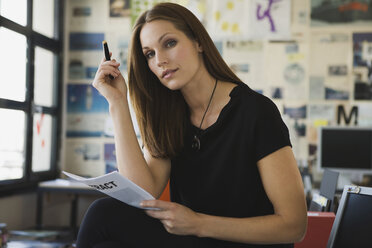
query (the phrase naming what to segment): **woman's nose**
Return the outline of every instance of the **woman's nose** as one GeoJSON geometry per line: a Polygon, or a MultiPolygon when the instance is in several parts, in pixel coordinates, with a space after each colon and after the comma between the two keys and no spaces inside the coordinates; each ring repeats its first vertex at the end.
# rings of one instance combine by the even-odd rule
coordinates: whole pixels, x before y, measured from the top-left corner
{"type": "Polygon", "coordinates": [[[157,65],[160,67],[168,63],[168,61],[167,57],[163,54],[157,53],[156,57],[157,61],[157,65]]]}

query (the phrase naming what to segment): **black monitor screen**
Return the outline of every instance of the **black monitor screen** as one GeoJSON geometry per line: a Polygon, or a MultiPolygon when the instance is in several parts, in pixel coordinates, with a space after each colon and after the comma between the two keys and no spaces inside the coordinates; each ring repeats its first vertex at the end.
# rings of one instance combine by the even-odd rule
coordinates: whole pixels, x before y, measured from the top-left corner
{"type": "Polygon", "coordinates": [[[372,232],[372,195],[367,195],[357,194],[351,193],[346,201],[344,208],[343,214],[339,224],[337,233],[335,238],[333,247],[340,248],[349,248],[353,247],[364,248],[372,248],[372,240],[371,236],[372,232]]]}
{"type": "Polygon", "coordinates": [[[320,152],[320,166],[323,168],[355,169],[366,170],[372,170],[372,129],[355,129],[357,128],[344,129],[340,128],[330,129],[321,129],[320,152]]]}

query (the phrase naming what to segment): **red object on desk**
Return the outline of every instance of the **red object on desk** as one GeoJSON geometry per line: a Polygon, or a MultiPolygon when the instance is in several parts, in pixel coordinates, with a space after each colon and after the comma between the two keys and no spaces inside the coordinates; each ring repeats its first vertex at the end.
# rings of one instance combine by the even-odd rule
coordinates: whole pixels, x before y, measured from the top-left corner
{"type": "Polygon", "coordinates": [[[332,212],[314,212],[308,211],[308,225],[306,234],[304,238],[301,242],[295,244],[294,248],[326,248],[329,237],[335,217],[335,214],[332,212]]]}

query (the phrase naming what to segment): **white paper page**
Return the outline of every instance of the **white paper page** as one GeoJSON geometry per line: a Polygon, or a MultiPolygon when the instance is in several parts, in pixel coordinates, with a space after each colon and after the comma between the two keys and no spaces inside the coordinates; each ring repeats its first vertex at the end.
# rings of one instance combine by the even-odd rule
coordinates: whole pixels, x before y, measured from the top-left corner
{"type": "Polygon", "coordinates": [[[143,209],[148,209],[140,206],[140,202],[144,200],[151,200],[155,199],[152,195],[128,179],[124,177],[116,171],[100,176],[93,178],[86,178],[82,177],[63,171],[64,174],[73,179],[77,181],[85,184],[101,192],[132,206],[143,209]]]}

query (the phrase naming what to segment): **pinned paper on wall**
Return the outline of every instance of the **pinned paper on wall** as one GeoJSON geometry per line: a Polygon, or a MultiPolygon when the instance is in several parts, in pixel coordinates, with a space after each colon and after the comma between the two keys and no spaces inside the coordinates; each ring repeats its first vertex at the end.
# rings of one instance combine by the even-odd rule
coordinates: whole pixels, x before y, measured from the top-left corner
{"type": "Polygon", "coordinates": [[[372,42],[371,42],[366,41],[362,42],[362,59],[366,61],[369,60],[371,61],[372,59],[372,42]]]}
{"type": "Polygon", "coordinates": [[[224,55],[226,62],[237,76],[244,82],[249,85],[252,89],[257,90],[262,90],[266,95],[266,82],[264,79],[264,72],[262,71],[265,67],[264,60],[263,43],[258,41],[226,41],[225,44],[224,55]]]}
{"type": "MultiPolygon", "coordinates": [[[[312,82],[311,88],[315,90],[315,85],[320,84],[320,80],[322,80],[324,92],[321,96],[321,99],[334,100],[349,100],[351,93],[351,74],[349,73],[351,65],[348,63],[351,53],[351,47],[352,47],[350,34],[341,32],[335,33],[320,32],[312,34],[311,38],[310,47],[311,52],[310,55],[311,72],[312,77],[311,84],[312,82]],[[329,54],[333,56],[323,56],[326,54],[329,54]]],[[[315,94],[311,94],[311,99],[318,99],[315,94]]]]}
{"type": "Polygon", "coordinates": [[[311,25],[313,26],[338,25],[342,24],[344,25],[348,24],[353,25],[360,24],[364,25],[368,25],[372,23],[372,10],[371,8],[372,0],[354,1],[348,0],[350,1],[329,0],[325,1],[321,0],[311,0],[311,25]]]}
{"type": "Polygon", "coordinates": [[[251,3],[250,12],[250,24],[249,28],[252,38],[261,39],[259,38],[274,40],[283,40],[290,39],[291,33],[291,25],[290,21],[291,15],[291,0],[251,0],[250,3],[251,3]]]}
{"type": "Polygon", "coordinates": [[[293,119],[305,119],[306,117],[307,109],[307,105],[300,105],[298,106],[291,104],[290,103],[288,107],[288,105],[284,105],[284,109],[283,113],[293,119]]]}
{"type": "Polygon", "coordinates": [[[207,28],[211,36],[216,39],[230,37],[248,37],[250,28],[249,21],[249,17],[250,1],[232,0],[221,0],[217,1],[213,1],[209,10],[208,15],[209,15],[207,24],[207,28]]]}
{"type": "Polygon", "coordinates": [[[90,79],[90,80],[94,78],[97,70],[98,70],[98,62],[102,59],[103,53],[102,55],[102,51],[72,51],[69,53],[68,72],[68,78],[71,80],[79,80],[90,79]]]}
{"type": "Polygon", "coordinates": [[[102,41],[106,39],[104,33],[97,33],[77,32],[71,32],[69,38],[69,45],[70,51],[94,51],[96,50],[101,51],[102,49],[102,41]]]}
{"type": "Polygon", "coordinates": [[[306,121],[307,113],[307,106],[305,102],[293,101],[295,102],[286,102],[283,106],[283,120],[288,128],[291,139],[291,142],[293,146],[293,151],[297,159],[306,159],[308,151],[307,149],[308,143],[306,138],[307,134],[307,119],[306,121]]]}
{"type": "Polygon", "coordinates": [[[358,105],[359,112],[358,121],[358,125],[361,126],[372,126],[372,104],[370,103],[364,103],[358,105]]]}
{"type": "Polygon", "coordinates": [[[52,132],[53,120],[51,116],[47,114],[41,113],[35,113],[34,116],[33,139],[33,149],[32,153],[33,153],[32,159],[33,163],[33,171],[42,171],[49,170],[51,165],[51,158],[52,136],[52,132]]]}
{"type": "MultiPolygon", "coordinates": [[[[206,0],[170,0],[169,2],[175,3],[183,6],[187,8],[202,22],[204,22],[205,15],[206,11],[206,0]]],[[[162,2],[158,0],[144,0],[140,1],[136,0],[131,0],[131,20],[132,26],[133,26],[138,17],[145,11],[149,10],[150,9],[156,4],[162,2]]]]}
{"type": "Polygon", "coordinates": [[[310,76],[309,81],[309,98],[312,100],[321,100],[325,99],[325,90],[324,81],[324,77],[320,76],[310,76]]]}
{"type": "Polygon", "coordinates": [[[319,120],[326,121],[329,123],[335,122],[335,106],[330,104],[313,104],[309,105],[309,119],[314,122],[319,120]]]}
{"type": "Polygon", "coordinates": [[[365,33],[353,33],[353,67],[354,89],[354,100],[372,100],[372,64],[371,60],[372,54],[372,32],[367,32],[365,33]]]}
{"type": "Polygon", "coordinates": [[[108,12],[108,8],[104,1],[100,0],[81,0],[77,1],[69,1],[71,11],[67,11],[68,16],[69,15],[67,20],[70,20],[70,24],[69,27],[70,31],[85,31],[83,32],[91,31],[104,30],[107,20],[108,14],[103,14],[108,12]]]}
{"type": "Polygon", "coordinates": [[[91,177],[102,175],[105,171],[103,159],[103,140],[99,138],[75,138],[71,139],[66,139],[65,154],[65,169],[73,173],[78,175],[91,177]]]}
{"type": "Polygon", "coordinates": [[[282,88],[282,99],[294,99],[298,100],[305,99],[308,94],[308,85],[307,58],[308,48],[307,44],[300,43],[280,42],[270,42],[265,49],[265,70],[271,72],[266,75],[267,84],[274,88],[282,88]]]}
{"type": "Polygon", "coordinates": [[[317,129],[322,126],[333,125],[337,124],[336,123],[336,109],[334,105],[332,104],[310,104],[309,107],[309,113],[308,117],[309,121],[307,138],[309,143],[314,145],[317,144],[318,136],[317,138],[318,134],[317,129]]]}
{"type": "Polygon", "coordinates": [[[310,4],[310,0],[303,0],[299,1],[291,1],[291,8],[292,6],[291,13],[292,11],[291,19],[292,17],[291,24],[292,38],[298,40],[302,40],[306,41],[308,38],[307,33],[308,35],[307,29],[309,24],[310,4]]]}
{"type": "Polygon", "coordinates": [[[106,121],[109,117],[108,104],[106,100],[93,86],[86,84],[69,84],[67,90],[67,122],[66,133],[67,137],[93,137],[106,136],[105,129],[105,125],[106,121]]]}
{"type": "Polygon", "coordinates": [[[314,128],[315,127],[317,128],[323,126],[327,126],[329,122],[328,120],[317,120],[313,121],[314,128]]]}

